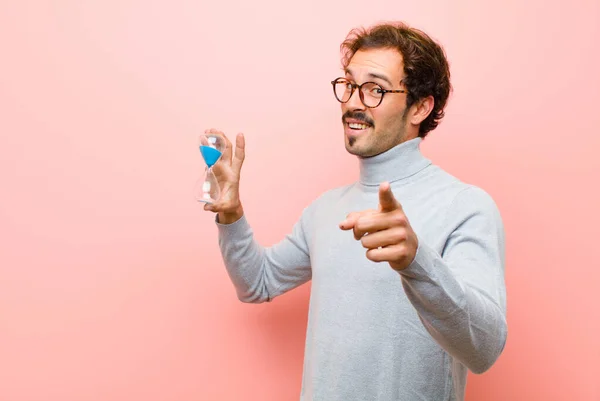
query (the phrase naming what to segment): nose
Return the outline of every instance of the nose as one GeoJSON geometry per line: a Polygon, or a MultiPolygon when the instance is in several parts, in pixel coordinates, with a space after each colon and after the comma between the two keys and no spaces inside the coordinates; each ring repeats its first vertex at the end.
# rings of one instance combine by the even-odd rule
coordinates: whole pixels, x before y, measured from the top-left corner
{"type": "Polygon", "coordinates": [[[362,102],[360,98],[360,97],[359,88],[355,89],[350,98],[344,105],[346,109],[353,110],[365,110],[366,108],[362,102]]]}

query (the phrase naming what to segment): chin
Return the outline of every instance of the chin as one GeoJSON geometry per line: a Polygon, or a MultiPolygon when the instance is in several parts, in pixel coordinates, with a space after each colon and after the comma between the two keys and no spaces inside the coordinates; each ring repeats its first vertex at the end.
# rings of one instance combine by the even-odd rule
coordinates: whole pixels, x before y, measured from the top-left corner
{"type": "Polygon", "coordinates": [[[366,147],[358,141],[353,141],[347,137],[345,145],[347,152],[353,155],[360,157],[368,157],[373,156],[373,149],[366,147]]]}

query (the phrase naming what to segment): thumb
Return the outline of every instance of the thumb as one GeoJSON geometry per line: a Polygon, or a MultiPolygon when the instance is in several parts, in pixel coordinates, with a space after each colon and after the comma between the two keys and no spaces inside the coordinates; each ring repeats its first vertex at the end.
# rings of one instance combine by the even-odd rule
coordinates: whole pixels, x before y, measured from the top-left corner
{"type": "Polygon", "coordinates": [[[232,165],[235,170],[239,175],[243,163],[245,158],[245,138],[243,133],[239,133],[236,137],[236,142],[233,161],[232,160],[232,165]]]}
{"type": "Polygon", "coordinates": [[[352,213],[348,214],[345,220],[339,223],[339,228],[343,230],[348,230],[353,229],[355,224],[356,224],[357,219],[360,217],[361,213],[357,212],[350,212],[352,213]]]}
{"type": "Polygon", "coordinates": [[[397,209],[401,209],[401,206],[394,196],[392,192],[390,184],[387,182],[385,182],[380,185],[379,190],[379,205],[380,211],[385,212],[389,212],[397,209]]]}

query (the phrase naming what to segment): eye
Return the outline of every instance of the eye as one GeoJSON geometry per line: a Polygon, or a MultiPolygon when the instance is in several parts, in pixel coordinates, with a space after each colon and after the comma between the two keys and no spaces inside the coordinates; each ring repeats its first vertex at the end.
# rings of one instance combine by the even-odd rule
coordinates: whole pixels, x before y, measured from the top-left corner
{"type": "Polygon", "coordinates": [[[374,96],[380,97],[384,92],[384,91],[380,86],[376,85],[373,85],[368,87],[367,92],[369,95],[374,96]]]}

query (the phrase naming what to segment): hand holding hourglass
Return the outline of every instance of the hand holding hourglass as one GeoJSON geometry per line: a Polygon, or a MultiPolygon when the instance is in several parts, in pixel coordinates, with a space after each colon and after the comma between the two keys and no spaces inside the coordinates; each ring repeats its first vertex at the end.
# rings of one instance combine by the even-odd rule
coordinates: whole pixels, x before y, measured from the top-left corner
{"type": "Polygon", "coordinates": [[[219,222],[225,224],[233,223],[243,215],[243,211],[239,195],[239,187],[240,173],[245,155],[245,143],[243,134],[237,134],[235,148],[221,130],[210,129],[200,136],[199,141],[200,151],[207,166],[204,177],[199,180],[196,186],[195,193],[197,200],[205,203],[204,209],[210,211],[219,213],[219,222]]]}

